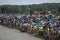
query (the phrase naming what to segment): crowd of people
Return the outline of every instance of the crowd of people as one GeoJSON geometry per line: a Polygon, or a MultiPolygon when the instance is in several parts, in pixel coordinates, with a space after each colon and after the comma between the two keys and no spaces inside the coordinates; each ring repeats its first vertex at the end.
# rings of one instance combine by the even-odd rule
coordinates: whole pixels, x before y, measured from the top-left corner
{"type": "Polygon", "coordinates": [[[25,13],[21,15],[15,15],[1,16],[0,19],[0,24],[10,28],[14,28],[19,30],[23,32],[27,32],[35,34],[36,33],[41,36],[44,36],[42,37],[46,40],[60,40],[59,38],[60,32],[60,13],[59,15],[51,14],[49,11],[49,13],[44,15],[44,14],[37,13],[33,14],[25,14],[25,13]]]}

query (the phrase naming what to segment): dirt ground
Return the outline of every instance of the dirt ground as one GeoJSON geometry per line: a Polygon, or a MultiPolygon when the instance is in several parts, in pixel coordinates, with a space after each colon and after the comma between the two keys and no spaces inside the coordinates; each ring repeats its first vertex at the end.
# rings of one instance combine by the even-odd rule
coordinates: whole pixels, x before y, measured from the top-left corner
{"type": "Polygon", "coordinates": [[[43,40],[36,37],[29,35],[25,33],[21,33],[19,30],[13,29],[8,28],[0,25],[0,40],[43,40]]]}

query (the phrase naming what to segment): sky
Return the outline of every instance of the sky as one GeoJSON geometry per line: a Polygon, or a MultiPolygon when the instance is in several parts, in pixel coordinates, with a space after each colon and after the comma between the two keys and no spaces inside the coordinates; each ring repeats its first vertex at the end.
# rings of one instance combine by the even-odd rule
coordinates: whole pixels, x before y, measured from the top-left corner
{"type": "Polygon", "coordinates": [[[0,0],[0,5],[24,5],[35,4],[47,3],[60,3],[60,0],[0,0]]]}

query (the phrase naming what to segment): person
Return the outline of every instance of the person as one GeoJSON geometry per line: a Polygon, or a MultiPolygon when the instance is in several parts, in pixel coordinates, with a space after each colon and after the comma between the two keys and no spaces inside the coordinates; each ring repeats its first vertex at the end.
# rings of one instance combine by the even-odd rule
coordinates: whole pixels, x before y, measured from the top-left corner
{"type": "Polygon", "coordinates": [[[52,16],[51,11],[47,12],[49,13],[47,18],[50,23],[52,20],[52,16]]]}

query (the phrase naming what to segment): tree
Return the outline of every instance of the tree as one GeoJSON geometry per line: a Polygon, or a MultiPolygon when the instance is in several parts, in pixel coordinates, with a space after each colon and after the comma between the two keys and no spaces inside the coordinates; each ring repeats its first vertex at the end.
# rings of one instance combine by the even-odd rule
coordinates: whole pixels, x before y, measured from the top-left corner
{"type": "Polygon", "coordinates": [[[35,12],[33,10],[30,10],[30,15],[31,15],[35,12]]]}
{"type": "Polygon", "coordinates": [[[60,7],[58,11],[60,12],[60,7]]]}
{"type": "Polygon", "coordinates": [[[18,8],[18,13],[22,14],[22,9],[20,8],[18,8]]]}
{"type": "Polygon", "coordinates": [[[2,10],[0,6],[0,15],[2,12],[2,10]]]}
{"type": "Polygon", "coordinates": [[[29,6],[27,6],[25,10],[26,13],[30,13],[30,9],[31,10],[29,6]]]}
{"type": "Polygon", "coordinates": [[[45,4],[43,7],[43,13],[45,13],[45,15],[48,11],[47,6],[45,4]]]}
{"type": "Polygon", "coordinates": [[[58,9],[54,9],[51,11],[53,14],[58,13],[58,9]]]}
{"type": "Polygon", "coordinates": [[[44,11],[42,13],[44,14],[48,12],[46,11],[52,11],[54,14],[54,10],[56,12],[60,12],[60,3],[42,3],[44,4],[39,4],[27,5],[19,5],[21,6],[17,5],[4,5],[0,6],[1,7],[0,10],[2,10],[2,13],[26,13],[24,12],[29,13],[32,12],[29,10],[36,11],[44,11]]]}

